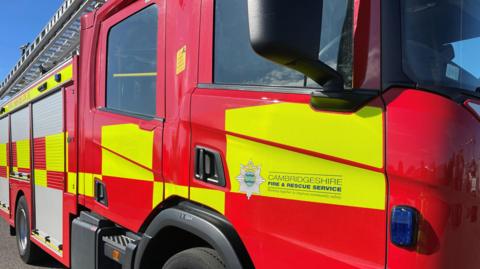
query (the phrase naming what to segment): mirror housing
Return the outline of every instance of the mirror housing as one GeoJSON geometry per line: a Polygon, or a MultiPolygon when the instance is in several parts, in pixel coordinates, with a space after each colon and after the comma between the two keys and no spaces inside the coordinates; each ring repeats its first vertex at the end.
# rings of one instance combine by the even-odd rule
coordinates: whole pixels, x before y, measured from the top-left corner
{"type": "Polygon", "coordinates": [[[250,40],[253,50],[261,56],[271,61],[298,71],[304,74],[322,86],[327,91],[336,91],[343,90],[344,82],[342,76],[338,72],[319,60],[318,57],[320,46],[323,0],[248,0],[248,14],[250,34],[250,40]]]}

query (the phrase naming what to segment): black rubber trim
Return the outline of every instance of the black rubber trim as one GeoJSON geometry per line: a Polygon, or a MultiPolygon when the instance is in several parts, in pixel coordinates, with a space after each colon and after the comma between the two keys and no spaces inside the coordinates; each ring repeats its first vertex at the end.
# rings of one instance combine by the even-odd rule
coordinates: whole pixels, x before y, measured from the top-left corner
{"type": "Polygon", "coordinates": [[[322,89],[320,88],[292,87],[278,86],[267,86],[253,85],[231,84],[219,84],[201,83],[197,85],[198,89],[224,90],[250,91],[255,92],[281,93],[294,94],[310,94],[314,91],[322,89]]]}
{"type": "Polygon", "coordinates": [[[345,90],[341,91],[320,91],[312,93],[310,102],[311,106],[317,109],[321,110],[337,112],[347,112],[352,113],[357,111],[361,108],[367,103],[380,95],[380,91],[370,90],[345,90]]]}
{"type": "Polygon", "coordinates": [[[401,1],[381,1],[381,61],[381,70],[382,90],[385,91],[389,89],[392,85],[408,85],[407,88],[416,88],[416,84],[407,77],[403,71],[402,56],[402,44],[401,11],[400,9],[401,1]]]}
{"type": "Polygon", "coordinates": [[[411,80],[403,71],[402,28],[401,1],[381,1],[381,49],[382,53],[381,60],[381,69],[382,91],[386,91],[394,87],[416,89],[441,95],[450,99],[457,103],[461,104],[470,97],[480,98],[480,94],[472,91],[467,91],[463,89],[452,88],[436,85],[423,85],[411,80]]]}
{"type": "Polygon", "coordinates": [[[177,227],[193,234],[204,240],[212,246],[220,254],[228,269],[255,268],[246,249],[234,228],[223,216],[206,208],[194,204],[190,202],[182,202],[174,207],[166,209],[156,216],[145,232],[138,246],[137,252],[135,256],[135,269],[140,269],[141,262],[150,240],[167,227],[177,227]]]}

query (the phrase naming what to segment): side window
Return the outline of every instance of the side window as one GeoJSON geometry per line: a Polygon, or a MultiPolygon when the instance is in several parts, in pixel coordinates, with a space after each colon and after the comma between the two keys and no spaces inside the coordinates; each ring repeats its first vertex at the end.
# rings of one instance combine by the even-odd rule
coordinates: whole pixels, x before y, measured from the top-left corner
{"type": "Polygon", "coordinates": [[[280,86],[303,87],[305,82],[305,78],[303,74],[271,62],[257,55],[250,46],[249,35],[247,9],[247,0],[215,0],[215,21],[214,82],[220,84],[258,85],[261,86],[280,86]]]}
{"type": "MultiPolygon", "coordinates": [[[[247,10],[247,0],[215,0],[214,80],[218,84],[233,84],[267,86],[306,87],[321,87],[300,73],[288,68],[273,63],[257,55],[250,46],[247,10]]],[[[353,57],[353,16],[353,0],[337,0],[335,1],[324,1],[323,11],[322,32],[320,39],[319,58],[328,65],[342,74],[347,88],[351,88],[353,57]]]]}
{"type": "Polygon", "coordinates": [[[156,87],[157,65],[157,34],[158,30],[157,17],[157,7],[152,5],[127,18],[114,26],[109,30],[108,37],[107,52],[106,107],[110,109],[122,111],[130,113],[152,116],[156,115],[156,87]]]}

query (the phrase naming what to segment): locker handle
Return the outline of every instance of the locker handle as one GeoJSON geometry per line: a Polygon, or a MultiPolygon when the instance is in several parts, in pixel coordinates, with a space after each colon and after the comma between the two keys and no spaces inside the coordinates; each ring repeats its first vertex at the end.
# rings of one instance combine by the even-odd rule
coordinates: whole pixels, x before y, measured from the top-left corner
{"type": "Polygon", "coordinates": [[[102,205],[108,206],[108,200],[106,188],[105,183],[101,181],[97,178],[95,178],[95,200],[99,203],[104,204],[102,205]]]}

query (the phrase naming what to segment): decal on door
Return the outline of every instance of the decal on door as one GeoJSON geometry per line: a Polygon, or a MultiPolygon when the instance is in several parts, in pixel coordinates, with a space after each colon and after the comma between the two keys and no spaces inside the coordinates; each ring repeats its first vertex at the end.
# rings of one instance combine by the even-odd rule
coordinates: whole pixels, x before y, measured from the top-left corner
{"type": "Polygon", "coordinates": [[[373,107],[366,107],[353,114],[331,113],[313,110],[308,104],[290,103],[267,105],[226,110],[227,151],[226,156],[232,192],[246,193],[248,199],[254,199],[255,195],[276,198],[347,206],[385,210],[385,178],[381,169],[383,165],[383,112],[381,108],[373,107]]]}
{"type": "Polygon", "coordinates": [[[246,193],[248,200],[254,194],[260,194],[260,189],[259,191],[260,186],[265,180],[260,176],[261,168],[260,164],[257,166],[250,160],[247,165],[240,164],[240,174],[237,178],[240,184],[240,188],[239,191],[246,193]]]}
{"type": "Polygon", "coordinates": [[[178,75],[184,71],[186,67],[186,53],[187,49],[186,45],[185,45],[177,51],[176,60],[176,75],[178,75]]]}

